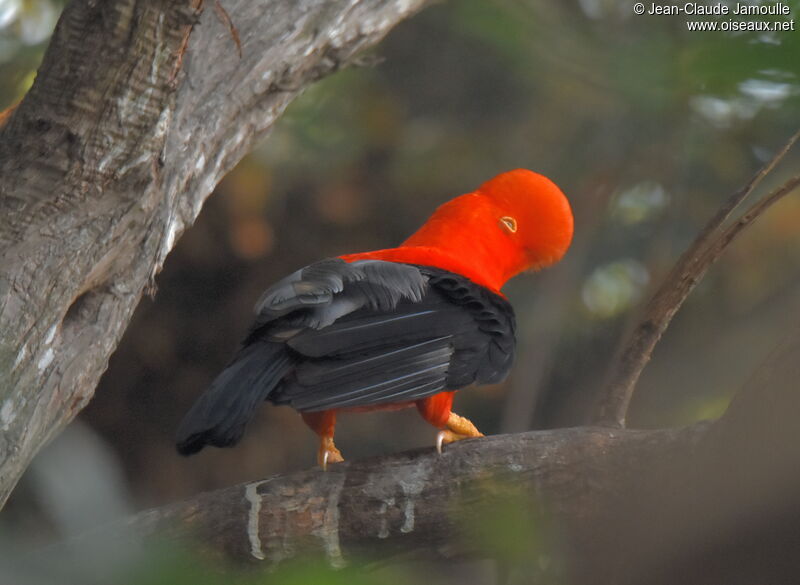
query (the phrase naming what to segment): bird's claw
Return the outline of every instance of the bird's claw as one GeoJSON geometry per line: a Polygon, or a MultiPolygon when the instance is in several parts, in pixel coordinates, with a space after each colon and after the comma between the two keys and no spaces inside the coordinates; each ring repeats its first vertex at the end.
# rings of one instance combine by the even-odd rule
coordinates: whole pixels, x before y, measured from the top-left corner
{"type": "Polygon", "coordinates": [[[437,433],[436,440],[436,449],[438,454],[441,455],[442,453],[442,448],[444,440],[445,435],[445,431],[439,431],[441,432],[437,433]]]}
{"type": "Polygon", "coordinates": [[[482,437],[484,436],[475,426],[472,422],[465,418],[451,412],[446,423],[446,428],[442,430],[437,434],[436,441],[436,447],[437,451],[441,456],[443,445],[464,439],[482,437]]]}
{"type": "Polygon", "coordinates": [[[340,452],[333,443],[332,439],[326,440],[324,438],[320,445],[320,449],[318,455],[318,462],[323,471],[327,471],[328,465],[330,463],[334,463],[343,462],[344,460],[340,452]]]}
{"type": "Polygon", "coordinates": [[[442,453],[443,445],[451,443],[463,439],[470,437],[466,435],[461,435],[450,430],[441,430],[436,437],[436,449],[439,455],[443,454],[442,453]]]}

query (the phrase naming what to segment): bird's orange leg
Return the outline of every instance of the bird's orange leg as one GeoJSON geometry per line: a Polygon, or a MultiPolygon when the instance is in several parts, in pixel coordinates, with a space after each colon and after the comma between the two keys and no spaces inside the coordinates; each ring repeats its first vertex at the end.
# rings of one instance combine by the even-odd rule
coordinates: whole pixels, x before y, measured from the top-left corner
{"type": "Polygon", "coordinates": [[[332,463],[343,462],[344,460],[340,452],[335,446],[333,437],[335,432],[336,416],[336,410],[329,410],[325,411],[305,413],[301,411],[301,416],[303,420],[320,438],[320,443],[318,451],[318,464],[326,471],[328,464],[332,463]]]}
{"type": "Polygon", "coordinates": [[[416,405],[422,417],[428,422],[442,430],[437,435],[436,443],[437,451],[441,453],[443,444],[448,444],[465,438],[484,437],[471,421],[456,414],[451,411],[454,392],[443,392],[417,401],[416,405]]]}

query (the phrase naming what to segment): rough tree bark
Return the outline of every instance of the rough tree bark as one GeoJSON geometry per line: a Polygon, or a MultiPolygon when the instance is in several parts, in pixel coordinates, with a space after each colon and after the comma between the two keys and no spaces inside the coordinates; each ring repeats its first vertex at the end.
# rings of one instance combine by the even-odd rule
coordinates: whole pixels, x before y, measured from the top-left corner
{"type": "Polygon", "coordinates": [[[589,536],[611,520],[607,515],[621,485],[633,480],[647,461],[690,453],[707,428],[701,424],[681,429],[642,431],[584,427],[493,436],[449,445],[441,456],[433,448],[332,465],[327,472],[316,469],[278,476],[209,493],[167,507],[143,513],[131,522],[135,534],[164,538],[193,539],[204,554],[237,562],[265,562],[269,568],[298,555],[323,556],[333,567],[341,567],[354,558],[386,560],[401,555],[445,559],[485,555],[481,541],[471,542],[466,533],[493,504],[510,498],[514,501],[537,497],[562,530],[578,539],[573,544],[585,553],[596,547],[589,536]]]}
{"type": "Polygon", "coordinates": [[[226,0],[224,6],[241,40],[241,57],[236,37],[213,0],[129,0],[105,2],[74,0],[65,8],[32,89],[0,132],[0,494],[1,506],[35,452],[86,405],[137,304],[183,229],[192,224],[214,186],[270,128],[291,100],[309,84],[351,62],[359,51],[378,42],[393,26],[422,7],[426,0],[226,0]]]}

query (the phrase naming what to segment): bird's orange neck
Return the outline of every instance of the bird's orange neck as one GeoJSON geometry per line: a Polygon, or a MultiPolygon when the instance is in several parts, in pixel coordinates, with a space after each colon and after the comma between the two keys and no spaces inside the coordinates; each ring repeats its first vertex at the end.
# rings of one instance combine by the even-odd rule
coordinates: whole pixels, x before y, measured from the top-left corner
{"type": "Polygon", "coordinates": [[[346,262],[369,259],[390,261],[431,266],[463,275],[478,284],[498,293],[506,281],[527,267],[526,255],[499,229],[491,224],[487,230],[485,215],[492,212],[491,203],[479,195],[472,193],[457,198],[439,208],[431,218],[399,247],[395,248],[342,256],[346,262]],[[464,205],[464,198],[470,198],[469,205],[464,205]]]}

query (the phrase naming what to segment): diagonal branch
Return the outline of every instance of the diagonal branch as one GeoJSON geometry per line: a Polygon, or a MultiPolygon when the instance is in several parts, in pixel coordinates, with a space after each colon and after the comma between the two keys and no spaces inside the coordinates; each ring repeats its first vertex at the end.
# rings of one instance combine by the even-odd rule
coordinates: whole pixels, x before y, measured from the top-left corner
{"type": "Polygon", "coordinates": [[[723,225],[730,216],[787,154],[800,137],[799,130],[787,142],[751,179],[744,187],[732,196],[726,202],[708,222],[689,248],[683,253],[645,308],[643,317],[628,338],[612,367],[609,379],[600,396],[594,421],[599,424],[624,427],[628,408],[640,375],[650,359],[654,348],[685,300],[710,267],[745,228],[752,223],[774,203],[795,189],[800,183],[800,176],[791,178],[745,211],[742,216],[727,228],[723,229],[723,225]]]}

